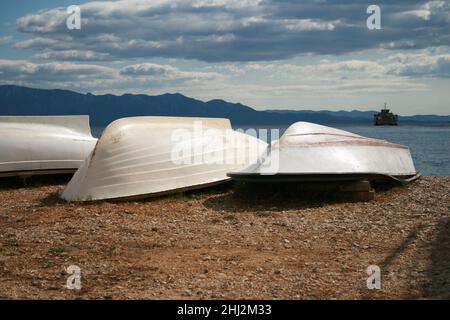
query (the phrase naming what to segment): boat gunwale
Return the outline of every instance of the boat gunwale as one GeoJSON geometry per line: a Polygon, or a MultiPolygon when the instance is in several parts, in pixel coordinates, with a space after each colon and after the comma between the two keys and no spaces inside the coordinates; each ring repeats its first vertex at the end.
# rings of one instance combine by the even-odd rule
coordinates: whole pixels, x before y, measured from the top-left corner
{"type": "Polygon", "coordinates": [[[402,182],[406,181],[408,182],[416,180],[421,176],[420,172],[396,175],[372,172],[352,173],[299,173],[301,174],[291,173],[263,174],[256,172],[247,173],[235,172],[231,172],[226,174],[227,176],[237,181],[265,183],[270,182],[320,182],[343,181],[354,181],[367,179],[368,180],[385,180],[387,179],[402,182]]]}
{"type": "Polygon", "coordinates": [[[0,178],[9,177],[26,177],[33,176],[48,175],[69,174],[73,174],[79,169],[77,168],[63,168],[59,169],[40,169],[34,170],[12,171],[7,171],[1,172],[0,170],[0,178]]]}

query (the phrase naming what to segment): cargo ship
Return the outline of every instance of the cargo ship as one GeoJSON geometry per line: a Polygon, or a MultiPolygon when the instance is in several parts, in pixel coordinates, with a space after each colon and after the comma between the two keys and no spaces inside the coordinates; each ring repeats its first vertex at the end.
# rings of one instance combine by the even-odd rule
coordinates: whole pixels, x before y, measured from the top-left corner
{"type": "Polygon", "coordinates": [[[381,125],[398,125],[398,115],[397,115],[393,113],[387,108],[387,104],[385,102],[384,108],[379,112],[375,114],[374,115],[374,125],[378,126],[381,125]]]}

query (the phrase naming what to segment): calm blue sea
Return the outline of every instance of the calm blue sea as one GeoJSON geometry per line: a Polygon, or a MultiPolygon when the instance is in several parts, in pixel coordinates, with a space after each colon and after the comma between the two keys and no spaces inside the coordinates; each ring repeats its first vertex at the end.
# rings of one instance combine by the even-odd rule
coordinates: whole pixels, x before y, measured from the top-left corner
{"type": "MultiPolygon", "coordinates": [[[[383,139],[392,142],[409,146],[417,169],[424,175],[431,176],[450,176],[450,124],[422,124],[418,125],[404,124],[397,126],[381,126],[379,127],[371,125],[334,125],[334,127],[372,138],[383,139]]],[[[95,136],[99,136],[103,128],[99,127],[94,127],[92,131],[95,136]]],[[[285,127],[280,128],[280,135],[287,129],[285,127]]],[[[242,126],[234,128],[249,129],[242,126]]]]}

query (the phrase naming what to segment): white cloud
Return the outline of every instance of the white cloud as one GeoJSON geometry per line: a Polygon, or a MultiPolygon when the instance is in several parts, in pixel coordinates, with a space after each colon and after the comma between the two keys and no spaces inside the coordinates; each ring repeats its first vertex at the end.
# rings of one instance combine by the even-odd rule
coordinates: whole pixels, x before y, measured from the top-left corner
{"type": "Polygon", "coordinates": [[[84,79],[106,79],[114,75],[117,72],[112,68],[96,65],[77,64],[65,62],[61,63],[56,62],[40,64],[36,64],[25,60],[4,60],[0,60],[0,70],[5,81],[9,76],[13,80],[17,79],[24,80],[34,80],[71,82],[84,79]]]}
{"type": "Polygon", "coordinates": [[[220,74],[213,72],[184,71],[168,65],[163,65],[147,63],[131,65],[118,68],[104,66],[92,64],[86,64],[67,62],[35,63],[24,60],[6,60],[0,60],[0,73],[2,77],[1,83],[10,83],[34,85],[37,83],[41,86],[60,88],[80,88],[84,90],[95,92],[97,90],[102,90],[108,88],[112,90],[119,88],[126,91],[147,86],[158,87],[163,87],[178,86],[190,84],[196,84],[201,85],[205,82],[223,79],[220,74]]]}
{"type": "Polygon", "coordinates": [[[74,44],[72,42],[71,38],[66,36],[65,38],[59,37],[57,39],[41,37],[37,37],[21,41],[15,43],[14,47],[18,49],[27,49],[31,48],[42,49],[51,48],[55,50],[66,50],[72,48],[74,44]]]}
{"type": "Polygon", "coordinates": [[[9,43],[12,41],[12,37],[10,36],[2,36],[4,37],[0,37],[0,45],[8,44],[9,43]]]}
{"type": "Polygon", "coordinates": [[[450,78],[450,54],[433,55],[423,54],[396,54],[388,59],[390,63],[387,66],[387,73],[400,76],[417,77],[449,78],[450,78]]]}
{"type": "Polygon", "coordinates": [[[282,63],[260,64],[249,64],[241,68],[240,71],[261,70],[265,70],[271,73],[277,73],[287,78],[309,79],[314,78],[317,73],[322,80],[329,76],[339,80],[344,77],[357,78],[381,78],[387,75],[402,77],[417,78],[450,78],[450,54],[432,54],[428,52],[420,53],[400,53],[389,56],[385,58],[374,60],[357,60],[353,59],[349,60],[338,61],[322,60],[319,64],[299,65],[282,63]]]}
{"type": "MultiPolygon", "coordinates": [[[[399,48],[416,49],[450,44],[450,40],[447,35],[450,23],[450,9],[448,1],[431,1],[424,4],[418,1],[402,2],[402,7],[390,1],[382,1],[384,25],[388,26],[382,32],[368,34],[365,24],[366,15],[364,6],[350,5],[328,1],[325,8],[323,1],[267,0],[263,1],[213,0],[153,0],[119,0],[115,1],[88,2],[81,5],[82,18],[81,31],[68,31],[65,22],[67,15],[64,8],[56,8],[21,17],[17,21],[18,29],[36,38],[17,43],[16,48],[46,49],[50,51],[74,50],[98,53],[94,57],[114,59],[149,58],[158,57],[192,59],[210,62],[261,61],[272,61],[291,58],[303,54],[339,54],[380,47],[391,49],[399,48]],[[426,28],[431,22],[433,28],[426,28]]],[[[66,54],[48,53],[49,59],[71,59],[66,54]]]]}
{"type": "Polygon", "coordinates": [[[37,12],[39,13],[27,15],[18,19],[17,22],[20,31],[32,32],[33,33],[41,34],[53,32],[65,28],[65,23],[67,18],[67,14],[65,8],[57,8],[49,10],[37,12]]]}
{"type": "Polygon", "coordinates": [[[301,31],[326,30],[331,31],[335,29],[340,22],[338,21],[334,21],[330,22],[317,20],[307,19],[292,19],[290,20],[285,20],[282,22],[286,29],[293,31],[301,31]]]}
{"type": "Polygon", "coordinates": [[[130,65],[125,67],[120,70],[120,74],[126,76],[149,77],[156,78],[160,80],[216,80],[222,77],[220,74],[213,72],[199,72],[181,71],[178,69],[169,65],[164,65],[149,63],[143,63],[141,64],[130,65]]]}
{"type": "Polygon", "coordinates": [[[38,59],[47,60],[54,60],[77,61],[99,61],[110,60],[111,56],[106,53],[100,53],[89,50],[84,51],[78,50],[63,50],[61,51],[47,50],[36,54],[35,53],[34,58],[38,59]]]}
{"type": "Polygon", "coordinates": [[[379,73],[383,72],[384,68],[381,64],[375,61],[361,60],[346,60],[348,61],[328,62],[324,62],[316,66],[316,69],[321,71],[328,72],[338,72],[347,71],[351,72],[354,71],[358,72],[379,73]]]}

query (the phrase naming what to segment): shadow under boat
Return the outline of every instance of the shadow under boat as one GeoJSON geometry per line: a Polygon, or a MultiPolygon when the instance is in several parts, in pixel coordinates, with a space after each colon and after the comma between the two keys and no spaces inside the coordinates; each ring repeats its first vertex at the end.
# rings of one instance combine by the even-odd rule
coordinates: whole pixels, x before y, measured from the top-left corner
{"type": "MultiPolygon", "coordinates": [[[[213,189],[212,196],[207,198],[203,203],[205,207],[209,208],[215,211],[232,213],[237,212],[259,213],[268,211],[273,212],[280,212],[288,210],[298,210],[322,207],[338,203],[361,202],[369,201],[364,198],[358,197],[358,191],[354,191],[346,192],[346,183],[341,181],[335,181],[326,183],[320,182],[300,182],[296,181],[268,182],[264,183],[243,181],[235,181],[226,189],[213,189]]],[[[399,182],[385,180],[370,183],[376,194],[384,194],[389,192],[395,188],[401,186],[399,182]]],[[[353,181],[350,181],[350,185],[353,189],[353,181]]]]}
{"type": "Polygon", "coordinates": [[[51,174],[43,174],[45,175],[33,174],[19,175],[15,174],[10,176],[0,176],[0,190],[9,190],[25,188],[30,189],[38,188],[44,186],[60,185],[64,185],[68,183],[72,177],[74,171],[70,170],[71,171],[62,170],[64,171],[54,172],[51,174]]]}

